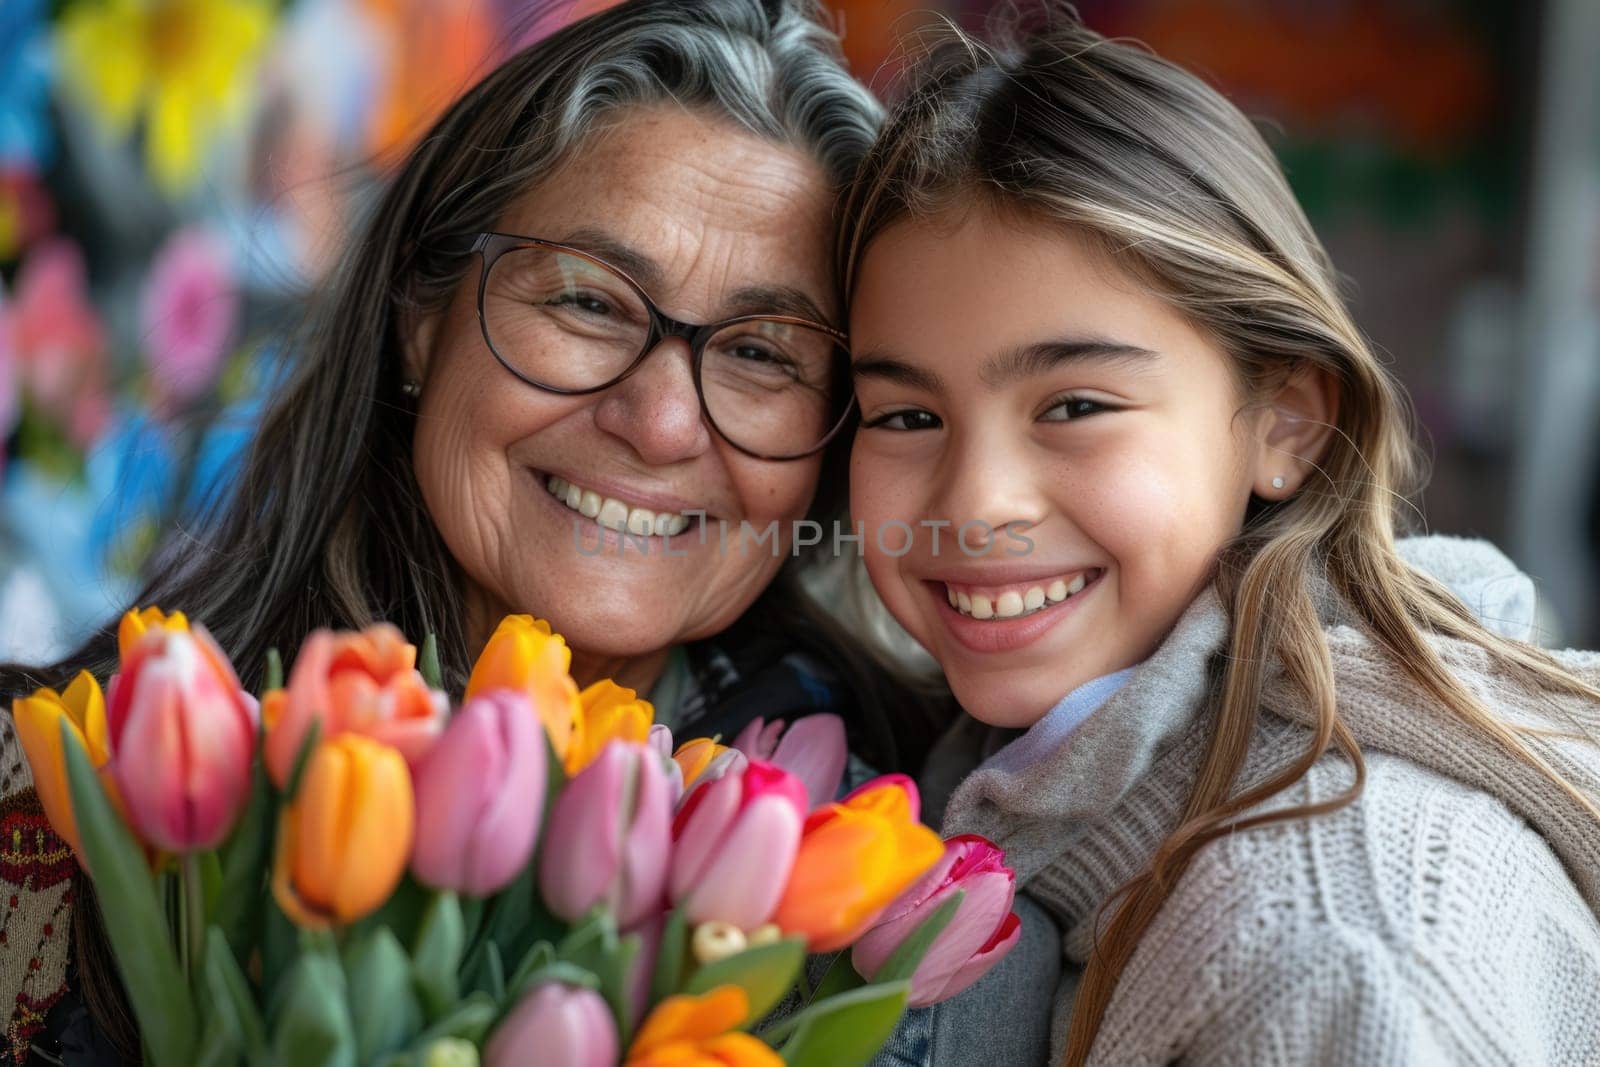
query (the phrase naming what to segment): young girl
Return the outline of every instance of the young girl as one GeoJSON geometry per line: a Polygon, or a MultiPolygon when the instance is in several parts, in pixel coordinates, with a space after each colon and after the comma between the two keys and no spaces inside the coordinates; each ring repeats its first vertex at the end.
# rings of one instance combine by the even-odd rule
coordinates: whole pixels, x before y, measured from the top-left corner
{"type": "Polygon", "coordinates": [[[1025,733],[982,764],[950,798],[944,831],[985,833],[1005,848],[1026,891],[1061,922],[1066,960],[1052,1039],[1056,1063],[1600,1062],[1600,654],[1544,651],[1489,630],[1438,578],[1461,587],[1498,554],[1469,542],[1429,541],[1433,577],[1403,561],[1396,541],[1417,467],[1402,392],[1365,344],[1339,298],[1331,266],[1265,144],[1241,113],[1196,78],[1134,46],[1106,40],[1066,17],[995,52],[956,36],[932,46],[852,190],[846,229],[854,368],[862,421],[852,457],[852,497],[872,580],[891,612],[940,663],[961,703],[978,722],[1025,733]]]}

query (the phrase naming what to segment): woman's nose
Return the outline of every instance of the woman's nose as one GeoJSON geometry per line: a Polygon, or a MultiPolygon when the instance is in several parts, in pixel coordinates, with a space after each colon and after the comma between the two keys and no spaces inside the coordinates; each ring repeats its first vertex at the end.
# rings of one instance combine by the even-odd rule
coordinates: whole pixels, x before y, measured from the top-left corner
{"type": "Polygon", "coordinates": [[[681,338],[664,338],[652,349],[634,373],[601,394],[594,414],[597,427],[627,443],[643,461],[656,467],[690,459],[704,452],[710,445],[710,431],[703,418],[699,398],[694,382],[690,349],[681,338]]]}

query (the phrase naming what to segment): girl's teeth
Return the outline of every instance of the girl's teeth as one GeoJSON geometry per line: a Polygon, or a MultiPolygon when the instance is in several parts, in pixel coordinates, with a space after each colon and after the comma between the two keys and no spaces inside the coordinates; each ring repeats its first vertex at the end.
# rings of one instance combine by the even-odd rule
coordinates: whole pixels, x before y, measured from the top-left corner
{"type": "Polygon", "coordinates": [[[1006,590],[993,599],[989,595],[959,592],[947,585],[946,590],[949,603],[961,613],[980,620],[1013,618],[1040,610],[1048,603],[1058,603],[1082,591],[1088,582],[1087,573],[1079,573],[1069,583],[1059,578],[1044,586],[1033,586],[1024,591],[1006,590]]]}
{"type": "Polygon", "coordinates": [[[547,482],[547,491],[567,506],[604,527],[641,536],[672,536],[687,530],[691,520],[685,515],[669,512],[657,513],[645,508],[633,508],[621,501],[603,496],[552,475],[547,482]]]}

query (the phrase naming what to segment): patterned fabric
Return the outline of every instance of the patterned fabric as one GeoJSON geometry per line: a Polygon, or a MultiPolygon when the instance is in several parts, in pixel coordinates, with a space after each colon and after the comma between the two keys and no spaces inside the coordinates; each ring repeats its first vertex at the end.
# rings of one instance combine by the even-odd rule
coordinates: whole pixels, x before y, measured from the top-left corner
{"type": "Polygon", "coordinates": [[[46,1015],[62,998],[66,989],[73,879],[78,867],[70,848],[50,827],[40,807],[8,709],[0,714],[0,899],[5,902],[0,925],[0,1002],[10,1006],[4,1053],[18,1064],[25,1062],[30,1045],[44,1027],[46,1015]]]}

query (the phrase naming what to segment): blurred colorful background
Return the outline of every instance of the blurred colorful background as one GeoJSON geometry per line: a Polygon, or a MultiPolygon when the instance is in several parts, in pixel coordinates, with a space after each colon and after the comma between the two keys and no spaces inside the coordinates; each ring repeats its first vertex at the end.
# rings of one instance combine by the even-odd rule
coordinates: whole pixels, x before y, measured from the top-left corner
{"type": "MultiPolygon", "coordinates": [[[[456,94],[522,43],[605,0],[0,0],[0,659],[45,660],[124,606],[157,533],[220,496],[273,384],[282,340],[389,164],[456,94]]],[[[1434,530],[1491,537],[1539,580],[1545,641],[1600,646],[1600,56],[1600,3],[1583,0],[1086,0],[1078,9],[1097,30],[1137,38],[1205,75],[1259,119],[1342,272],[1358,319],[1412,392],[1435,467],[1422,510],[1434,530]]],[[[882,92],[893,85],[898,40],[934,16],[981,27],[991,2],[835,0],[852,69],[882,92]]]]}

